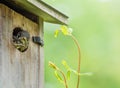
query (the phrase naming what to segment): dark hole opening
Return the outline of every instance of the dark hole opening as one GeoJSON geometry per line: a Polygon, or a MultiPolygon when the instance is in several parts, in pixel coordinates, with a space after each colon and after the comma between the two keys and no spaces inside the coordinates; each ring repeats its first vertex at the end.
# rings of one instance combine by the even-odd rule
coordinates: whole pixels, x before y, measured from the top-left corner
{"type": "Polygon", "coordinates": [[[14,28],[13,33],[13,37],[16,36],[18,36],[19,33],[23,31],[23,29],[19,27],[15,27],[17,28],[14,28]]]}
{"type": "Polygon", "coordinates": [[[13,44],[15,48],[16,48],[21,52],[23,52],[27,50],[28,49],[29,41],[30,36],[28,32],[19,27],[17,27],[13,29],[13,44]]]}

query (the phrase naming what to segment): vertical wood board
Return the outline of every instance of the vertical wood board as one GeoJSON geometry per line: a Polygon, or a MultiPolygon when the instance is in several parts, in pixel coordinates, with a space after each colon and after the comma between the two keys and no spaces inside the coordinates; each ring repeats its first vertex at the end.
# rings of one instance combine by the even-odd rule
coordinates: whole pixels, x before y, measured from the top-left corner
{"type": "Polygon", "coordinates": [[[0,16],[0,24],[2,24],[0,27],[0,51],[2,51],[0,54],[1,54],[0,59],[0,88],[41,88],[39,83],[42,78],[41,77],[42,74],[39,73],[42,73],[40,68],[43,68],[39,66],[43,66],[41,62],[40,61],[44,58],[40,58],[40,46],[36,45],[38,44],[33,43],[31,37],[34,36],[40,36],[40,29],[38,29],[43,27],[41,26],[40,28],[41,23],[40,25],[36,23],[35,23],[21,15],[17,13],[11,9],[4,5],[0,4],[1,13],[0,16]],[[12,41],[12,35],[13,29],[16,27],[20,27],[29,32],[30,34],[30,38],[28,50],[24,52],[23,53],[19,51],[13,46],[12,41]],[[2,36],[2,40],[1,38],[2,36]]]}
{"type": "MultiPolygon", "coordinates": [[[[1,13],[1,7],[0,10],[0,79],[1,77],[2,72],[1,74],[2,66],[1,62],[2,52],[2,48],[1,50],[2,46],[2,42],[1,44],[2,38],[2,26],[1,13]]],[[[1,82],[1,78],[0,81],[0,88],[2,88],[1,82]]]]}

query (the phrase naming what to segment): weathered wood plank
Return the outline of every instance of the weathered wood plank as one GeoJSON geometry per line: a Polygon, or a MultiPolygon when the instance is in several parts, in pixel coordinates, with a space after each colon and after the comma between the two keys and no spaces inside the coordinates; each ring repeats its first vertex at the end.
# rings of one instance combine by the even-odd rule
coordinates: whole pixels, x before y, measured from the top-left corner
{"type": "MultiPolygon", "coordinates": [[[[2,74],[1,70],[2,72],[2,62],[1,64],[2,60],[2,23],[1,10],[1,6],[0,9],[0,78],[2,77],[1,72],[2,74]]],[[[1,81],[1,78],[0,80],[0,88],[2,88],[1,81]]]]}
{"type": "MultiPolygon", "coordinates": [[[[22,27],[22,28],[30,33],[30,38],[31,38],[33,36],[40,36],[40,30],[38,24],[35,23],[21,15],[10,9],[4,5],[1,4],[0,6],[2,13],[1,15],[3,23],[2,24],[3,28],[2,29],[2,38],[3,38],[1,42],[2,46],[2,48],[0,49],[2,52],[0,60],[0,67],[2,68],[0,72],[1,72],[0,81],[0,88],[43,88],[39,86],[43,85],[40,83],[42,85],[39,85],[40,80],[43,79],[42,75],[43,75],[41,71],[43,71],[40,69],[45,67],[39,67],[42,66],[43,66],[40,57],[40,47],[32,42],[32,40],[30,39],[29,44],[28,50],[23,53],[22,53],[15,48],[12,43],[12,33],[14,28],[17,27],[22,27]]],[[[43,22],[42,20],[41,24],[43,22]]],[[[1,27],[0,29],[1,31],[1,27]]]]}
{"type": "MultiPolygon", "coordinates": [[[[40,85],[39,84],[40,88],[44,88],[44,48],[42,47],[40,47],[40,50],[39,55],[40,53],[39,58],[41,58],[39,62],[40,67],[39,65],[40,69],[39,67],[39,72],[40,76],[39,74],[40,83],[39,81],[40,85]],[[42,74],[42,78],[41,76],[42,74]]],[[[44,30],[43,25],[43,19],[39,19],[39,27],[40,33],[39,33],[42,40],[44,41],[44,32],[43,28],[44,30]]]]}
{"type": "Polygon", "coordinates": [[[1,46],[2,34],[2,22],[1,11],[1,7],[0,9],[0,59],[1,57],[1,50],[2,44],[1,46]]]}

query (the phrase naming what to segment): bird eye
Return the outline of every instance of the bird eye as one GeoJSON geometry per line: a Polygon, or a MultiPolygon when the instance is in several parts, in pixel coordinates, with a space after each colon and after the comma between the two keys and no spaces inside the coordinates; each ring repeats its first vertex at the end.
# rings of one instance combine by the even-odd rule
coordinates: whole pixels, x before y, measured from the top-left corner
{"type": "Polygon", "coordinates": [[[17,38],[21,37],[21,32],[18,32],[17,37],[17,38]]]}

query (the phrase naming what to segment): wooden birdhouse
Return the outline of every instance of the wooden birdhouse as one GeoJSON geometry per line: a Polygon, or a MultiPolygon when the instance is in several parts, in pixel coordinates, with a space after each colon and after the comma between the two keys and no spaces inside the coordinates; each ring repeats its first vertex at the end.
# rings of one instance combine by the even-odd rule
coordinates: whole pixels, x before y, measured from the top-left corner
{"type": "Polygon", "coordinates": [[[67,21],[68,17],[63,14],[40,0],[0,0],[0,88],[44,88],[44,51],[43,47],[44,43],[43,35],[44,31],[43,27],[44,21],[47,22],[61,24],[67,24],[67,21]]]}

